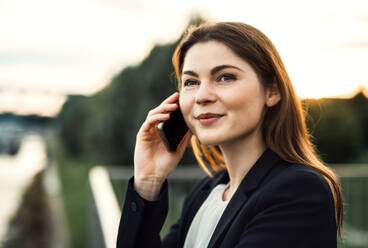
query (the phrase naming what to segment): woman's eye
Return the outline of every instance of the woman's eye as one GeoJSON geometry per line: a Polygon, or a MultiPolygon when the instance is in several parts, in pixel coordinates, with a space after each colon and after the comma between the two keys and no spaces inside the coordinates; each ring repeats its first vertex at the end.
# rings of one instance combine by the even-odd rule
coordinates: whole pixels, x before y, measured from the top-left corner
{"type": "Polygon", "coordinates": [[[234,75],[228,74],[223,74],[225,75],[221,75],[219,78],[219,81],[223,82],[236,79],[234,75]]]}
{"type": "Polygon", "coordinates": [[[196,85],[199,83],[197,81],[191,80],[187,80],[184,82],[184,86],[191,86],[196,85]]]}

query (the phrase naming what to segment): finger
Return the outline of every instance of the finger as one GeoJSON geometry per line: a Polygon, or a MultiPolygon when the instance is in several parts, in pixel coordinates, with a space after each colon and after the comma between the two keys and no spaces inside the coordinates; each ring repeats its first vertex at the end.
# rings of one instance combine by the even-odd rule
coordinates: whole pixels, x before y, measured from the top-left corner
{"type": "Polygon", "coordinates": [[[178,108],[178,104],[174,103],[172,104],[159,105],[158,107],[157,107],[149,111],[147,117],[154,116],[152,115],[158,114],[171,112],[177,109],[178,108]]]}
{"type": "Polygon", "coordinates": [[[165,104],[172,103],[176,102],[179,98],[179,94],[180,93],[176,92],[174,93],[164,100],[161,104],[165,104]]]}
{"type": "Polygon", "coordinates": [[[158,123],[159,122],[168,120],[170,118],[170,114],[168,113],[161,113],[163,114],[158,114],[148,117],[144,123],[143,123],[142,127],[142,131],[148,131],[153,127],[155,127],[158,123]]]}
{"type": "Polygon", "coordinates": [[[174,93],[163,101],[159,106],[149,111],[148,116],[150,116],[154,114],[160,113],[173,111],[177,108],[178,104],[176,103],[179,97],[179,93],[177,92],[174,93]]]}

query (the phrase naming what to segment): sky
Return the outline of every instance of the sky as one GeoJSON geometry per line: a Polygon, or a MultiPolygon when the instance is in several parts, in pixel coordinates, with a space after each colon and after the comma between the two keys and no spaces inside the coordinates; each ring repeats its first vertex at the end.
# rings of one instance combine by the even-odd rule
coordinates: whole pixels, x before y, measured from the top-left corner
{"type": "Polygon", "coordinates": [[[154,45],[176,41],[185,28],[191,15],[195,12],[212,21],[240,21],[253,25],[262,31],[273,41],[283,60],[298,94],[301,98],[352,97],[360,87],[368,87],[368,73],[366,69],[368,54],[368,1],[362,0],[341,1],[337,0],[314,0],[306,1],[280,0],[276,1],[196,0],[179,1],[175,0],[65,0],[61,1],[49,0],[0,0],[0,112],[13,112],[19,114],[38,114],[44,116],[54,116],[59,112],[68,94],[92,94],[100,90],[110,82],[111,78],[126,66],[138,63],[145,58],[154,45]]]}

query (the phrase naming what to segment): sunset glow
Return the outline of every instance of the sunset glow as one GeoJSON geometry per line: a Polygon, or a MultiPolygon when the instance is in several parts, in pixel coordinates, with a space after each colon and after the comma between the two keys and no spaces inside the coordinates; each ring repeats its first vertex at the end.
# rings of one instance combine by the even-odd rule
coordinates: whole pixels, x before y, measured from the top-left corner
{"type": "Polygon", "coordinates": [[[102,89],[120,71],[126,66],[138,63],[146,57],[153,46],[158,43],[162,44],[175,41],[185,28],[192,13],[196,12],[211,21],[240,21],[253,25],[261,30],[273,41],[283,60],[298,94],[301,98],[351,97],[362,87],[368,88],[368,74],[366,68],[368,53],[368,2],[361,0],[343,2],[314,0],[302,3],[290,0],[274,1],[245,1],[229,0],[225,5],[223,1],[195,0],[181,1],[178,9],[178,2],[166,0],[160,1],[139,0],[135,1],[69,0],[58,2],[43,0],[28,1],[24,0],[15,1],[3,0],[0,6],[0,111],[9,111],[21,114],[32,113],[44,115],[57,115],[68,94],[92,94],[102,89]]]}

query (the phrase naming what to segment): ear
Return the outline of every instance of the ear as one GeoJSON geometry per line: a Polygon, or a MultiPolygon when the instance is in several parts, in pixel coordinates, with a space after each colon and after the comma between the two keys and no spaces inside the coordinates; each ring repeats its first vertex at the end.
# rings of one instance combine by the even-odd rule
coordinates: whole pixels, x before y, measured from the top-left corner
{"type": "Polygon", "coordinates": [[[279,89],[276,83],[273,83],[273,84],[266,88],[266,101],[265,105],[268,107],[271,107],[276,105],[281,99],[281,97],[279,89]]]}

